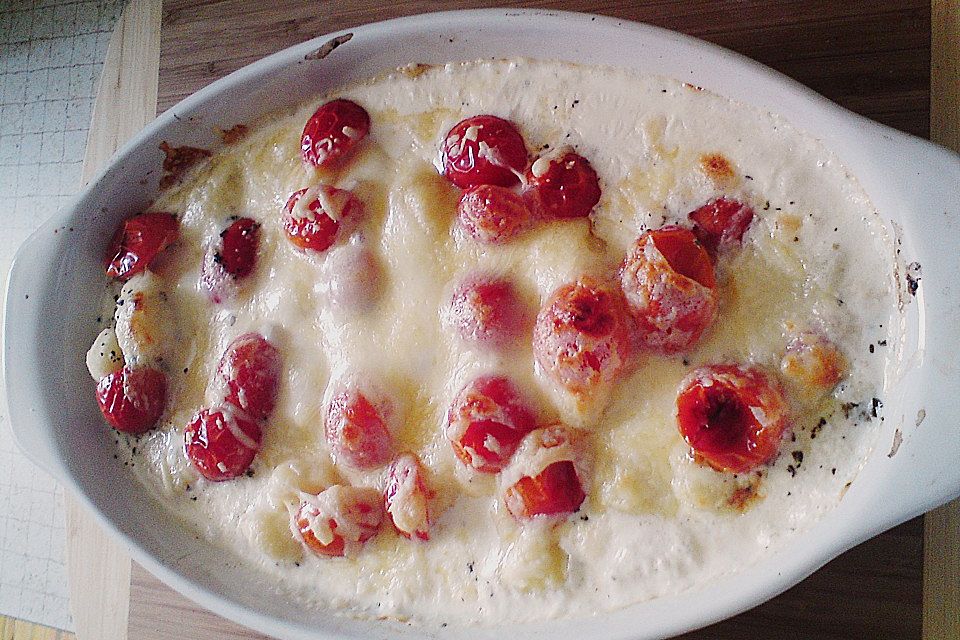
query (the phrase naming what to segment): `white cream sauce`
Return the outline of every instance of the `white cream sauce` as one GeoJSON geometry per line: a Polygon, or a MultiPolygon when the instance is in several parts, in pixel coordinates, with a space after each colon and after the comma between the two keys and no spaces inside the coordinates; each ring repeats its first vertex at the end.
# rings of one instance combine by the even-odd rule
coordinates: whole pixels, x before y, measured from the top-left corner
{"type": "Polygon", "coordinates": [[[182,219],[182,239],[152,266],[176,326],[162,345],[137,355],[155,360],[169,374],[170,402],[160,428],[138,440],[121,438],[121,449],[160,502],[205,538],[257,567],[284,595],[312,607],[335,607],[350,615],[406,617],[428,624],[476,624],[586,615],[677,592],[753,563],[807,528],[836,505],[874,445],[880,421],[870,415],[872,397],[882,395],[899,336],[893,333],[895,308],[891,239],[857,182],[825,147],[779,118],[672,80],[619,70],[530,61],[488,61],[400,72],[347,88],[255,124],[247,138],[213,156],[181,185],[161,194],[153,209],[176,212],[182,219]],[[532,314],[555,288],[583,274],[609,275],[642,230],[685,221],[688,212],[720,194],[751,203],[757,214],[741,249],[718,263],[720,315],[695,350],[684,357],[644,357],[599,419],[583,415],[535,371],[529,343],[504,356],[464,344],[441,323],[441,311],[455,285],[478,270],[511,277],[532,314]],[[420,455],[439,494],[433,511],[441,513],[426,544],[401,538],[389,525],[354,558],[330,559],[304,554],[289,531],[289,510],[302,492],[314,493],[338,481],[382,489],[385,474],[335,468],[323,438],[323,399],[327,383],[344,375],[374,376],[395,395],[399,442],[420,455]],[[738,361],[778,367],[786,322],[820,328],[850,360],[850,375],[829,398],[795,401],[794,431],[763,475],[736,478],[694,464],[672,416],[678,383],[699,364],[738,361]],[[535,402],[544,422],[558,418],[592,431],[591,473],[583,509],[554,528],[546,523],[519,524],[505,511],[495,477],[465,477],[443,433],[446,409],[464,383],[483,372],[507,372],[535,402]],[[433,163],[445,132],[461,118],[487,112],[516,122],[533,154],[567,144],[590,160],[600,176],[604,196],[588,221],[553,222],[503,246],[483,246],[462,235],[454,221],[458,190],[437,174],[433,163]],[[220,353],[241,332],[269,330],[285,360],[280,396],[250,477],[217,484],[199,479],[182,452],[182,431],[193,412],[216,400],[213,378],[220,353]],[[280,212],[290,193],[319,181],[354,191],[366,206],[366,218],[350,241],[321,256],[300,253],[283,235],[280,212]],[[371,114],[372,131],[351,160],[335,170],[307,170],[300,161],[299,138],[304,122],[322,100],[343,96],[358,102],[371,114]],[[198,289],[201,258],[231,215],[249,216],[262,223],[259,265],[236,299],[214,307],[198,289]],[[701,155],[722,153],[734,168],[734,177],[713,180],[701,169],[701,155]],[[734,490],[752,484],[759,495],[741,512],[727,504],[734,490]],[[379,275],[365,276],[353,264],[379,264],[379,275]]]}

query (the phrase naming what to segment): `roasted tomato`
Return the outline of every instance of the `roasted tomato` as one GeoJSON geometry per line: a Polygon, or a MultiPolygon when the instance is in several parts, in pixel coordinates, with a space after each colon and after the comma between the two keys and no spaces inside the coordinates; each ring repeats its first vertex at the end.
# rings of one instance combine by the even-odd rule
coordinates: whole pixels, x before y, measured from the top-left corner
{"type": "Polygon", "coordinates": [[[326,251],[353,228],[363,213],[363,205],[351,192],[324,185],[307,189],[302,189],[291,194],[285,206],[283,227],[289,240],[300,249],[318,252],[326,251]]]}
{"type": "Polygon", "coordinates": [[[218,367],[218,377],[226,385],[225,401],[257,420],[267,420],[275,405],[281,376],[281,361],[279,350],[259,333],[246,333],[233,340],[224,352],[218,367]]]}
{"type": "Polygon", "coordinates": [[[370,118],[365,109],[352,101],[344,99],[337,99],[321,105],[306,123],[301,139],[301,150],[303,161],[310,166],[322,166],[331,164],[349,152],[370,132],[370,118]]]}
{"type": "Polygon", "coordinates": [[[503,349],[515,343],[524,329],[525,317],[522,304],[512,284],[506,280],[478,276],[468,279],[455,289],[445,313],[446,322],[456,329],[463,340],[481,345],[487,345],[497,349],[503,349]]]}
{"type": "Polygon", "coordinates": [[[526,175],[527,184],[529,189],[528,195],[535,204],[541,216],[548,218],[574,218],[587,216],[600,199],[601,193],[598,175],[586,159],[569,150],[554,157],[541,157],[532,164],[526,175]]]}
{"type": "Polygon", "coordinates": [[[669,226],[644,233],[629,252],[621,269],[621,285],[631,313],[636,321],[638,339],[645,348],[664,354],[673,354],[689,349],[698,341],[715,316],[717,305],[714,271],[709,256],[689,230],[669,226]]]}
{"type": "Polygon", "coordinates": [[[146,367],[134,367],[126,366],[101,378],[97,386],[97,399],[101,412],[110,425],[119,431],[134,434],[143,433],[154,427],[164,410],[166,399],[166,377],[161,371],[146,367]]]}
{"type": "Polygon", "coordinates": [[[194,416],[184,432],[185,453],[200,473],[210,481],[223,481],[238,477],[248,469],[260,447],[262,434],[258,423],[227,405],[212,409],[203,409],[194,416]]]}
{"type": "Polygon", "coordinates": [[[781,362],[781,371],[786,379],[795,384],[808,395],[826,392],[833,388],[845,377],[848,367],[847,359],[836,345],[820,333],[808,330],[801,331],[791,325],[788,329],[789,342],[781,362]]]}
{"type": "Polygon", "coordinates": [[[383,518],[382,496],[375,489],[335,485],[317,495],[302,500],[299,508],[293,515],[293,529],[304,546],[318,555],[336,557],[353,554],[379,531],[383,518]]]}
{"type": "Polygon", "coordinates": [[[631,355],[629,320],[620,293],[585,275],[575,282],[564,285],[552,293],[537,316],[533,337],[534,353],[538,364],[547,375],[564,389],[578,396],[604,396],[627,366],[631,355]]]}
{"type": "Polygon", "coordinates": [[[771,460],[778,452],[782,438],[788,427],[788,408],[779,385],[758,368],[733,365],[715,365],[699,368],[690,373],[681,384],[677,400],[677,419],[679,431],[698,458],[716,470],[737,473],[747,472],[771,460]]]}
{"type": "Polygon", "coordinates": [[[496,185],[481,184],[464,191],[458,203],[458,216],[461,227],[474,239],[485,244],[502,244],[521,234],[532,226],[533,216],[524,198],[508,188],[496,185]]]}
{"type": "Polygon", "coordinates": [[[430,499],[435,495],[426,483],[425,472],[417,456],[411,453],[404,453],[394,460],[389,469],[384,497],[385,511],[396,529],[404,536],[411,539],[428,540],[431,522],[430,499]]]}
{"type": "Polygon", "coordinates": [[[384,465],[393,454],[393,438],[388,422],[392,410],[388,402],[381,397],[379,392],[370,396],[351,384],[344,386],[333,396],[328,406],[325,423],[325,436],[335,461],[356,469],[373,469],[384,465]]]}
{"type": "Polygon", "coordinates": [[[481,473],[496,473],[506,466],[521,439],[535,427],[534,415],[512,382],[501,376],[484,375],[466,384],[455,399],[449,411],[446,433],[459,460],[468,467],[481,473]]]}
{"type": "Polygon", "coordinates": [[[514,125],[508,121],[491,115],[479,115],[460,121],[449,131],[442,145],[441,154],[444,175],[456,186],[465,189],[481,184],[511,186],[519,182],[518,176],[527,166],[527,151],[523,138],[514,125]]]}
{"type": "Polygon", "coordinates": [[[515,518],[524,519],[540,516],[564,515],[578,511],[586,496],[578,469],[580,463],[582,434],[560,424],[536,430],[527,436],[517,452],[513,463],[503,473],[506,507],[515,518]]]}
{"type": "Polygon", "coordinates": [[[159,212],[148,212],[128,218],[117,230],[111,242],[106,261],[106,272],[108,276],[124,281],[139,273],[143,272],[160,252],[177,240],[179,233],[179,222],[174,214],[159,212]]]}
{"type": "Polygon", "coordinates": [[[739,245],[754,216],[754,211],[748,206],[738,201],[724,198],[719,198],[704,205],[690,213],[689,217],[694,225],[693,231],[702,246],[714,255],[722,248],[739,245]]]}
{"type": "Polygon", "coordinates": [[[200,282],[202,287],[213,302],[219,303],[233,295],[233,289],[237,282],[249,276],[253,271],[256,265],[259,242],[260,224],[249,218],[240,218],[235,220],[221,233],[217,242],[209,248],[202,266],[200,282]]]}

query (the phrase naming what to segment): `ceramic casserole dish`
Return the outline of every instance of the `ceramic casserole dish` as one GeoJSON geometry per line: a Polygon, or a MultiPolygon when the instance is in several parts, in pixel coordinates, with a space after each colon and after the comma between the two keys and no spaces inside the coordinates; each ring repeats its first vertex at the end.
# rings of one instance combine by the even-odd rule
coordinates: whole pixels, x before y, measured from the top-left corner
{"type": "Polygon", "coordinates": [[[377,23],[303,43],[237,71],[169,109],[125,146],[77,199],[36,232],[19,250],[8,282],[3,354],[11,422],[20,448],[73,492],[109,531],[126,541],[134,558],[175,589],[221,615],[278,638],[498,638],[506,635],[530,638],[659,638],[693,629],[746,610],[792,586],[837,555],[864,540],[960,495],[960,325],[955,318],[960,305],[960,158],[949,151],[857,116],[785,77],[743,57],[689,37],[645,25],[580,14],[505,10],[434,13],[377,23]],[[853,172],[896,237],[902,308],[902,352],[889,389],[878,444],[843,500],[818,523],[756,565],[685,592],[590,618],[482,628],[429,630],[393,623],[351,619],[298,608],[276,594],[227,553],[201,541],[165,513],[118,460],[98,410],[83,359],[92,337],[89,313],[105,287],[101,258],[118,221],[147,206],[157,191],[162,155],[159,142],[213,148],[221,144],[213,128],[244,122],[336,87],[409,63],[443,63],[492,57],[522,57],[619,66],[678,79],[779,115],[823,142],[853,172]],[[340,44],[323,57],[313,53],[335,38],[340,44]],[[907,264],[915,284],[906,287],[907,264]]]}

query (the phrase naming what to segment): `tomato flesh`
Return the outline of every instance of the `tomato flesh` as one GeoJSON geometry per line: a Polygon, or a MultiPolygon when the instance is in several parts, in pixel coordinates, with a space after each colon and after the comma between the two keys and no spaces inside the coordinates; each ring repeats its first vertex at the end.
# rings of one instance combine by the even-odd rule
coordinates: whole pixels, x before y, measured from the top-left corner
{"type": "Polygon", "coordinates": [[[486,375],[475,379],[465,385],[454,401],[448,413],[447,436],[458,459],[466,466],[480,473],[497,473],[508,463],[522,438],[534,428],[536,419],[517,389],[510,380],[502,376],[486,375]]]}
{"type": "Polygon", "coordinates": [[[166,399],[166,376],[158,370],[146,367],[134,367],[126,366],[121,369],[105,376],[98,382],[96,396],[102,415],[114,429],[125,433],[140,434],[152,429],[164,411],[166,399]]]}
{"type": "Polygon", "coordinates": [[[383,410],[370,401],[366,395],[354,388],[346,388],[333,397],[328,408],[325,425],[326,439],[336,461],[341,462],[352,468],[369,470],[382,466],[388,461],[393,451],[393,438],[388,427],[383,410]]]}
{"type": "Polygon", "coordinates": [[[108,276],[124,281],[144,271],[159,253],[176,241],[179,236],[179,222],[174,214],[159,212],[147,212],[126,219],[117,230],[111,242],[106,261],[106,272],[108,276]]]}
{"type": "Polygon", "coordinates": [[[324,252],[334,245],[341,236],[354,224],[362,213],[362,204],[351,192],[320,184],[316,189],[315,195],[308,193],[311,189],[302,189],[291,194],[285,206],[285,214],[283,220],[283,228],[290,242],[300,249],[307,251],[324,252]],[[335,206],[339,211],[327,211],[322,203],[321,198],[329,206],[335,206]],[[304,203],[299,202],[304,196],[310,200],[304,203]]]}
{"type": "Polygon", "coordinates": [[[441,154],[444,176],[459,188],[466,189],[482,184],[508,187],[519,183],[518,174],[525,169],[527,161],[527,150],[522,136],[511,122],[491,115],[478,115],[461,121],[452,127],[442,143],[441,154]]]}
{"type": "Polygon", "coordinates": [[[279,387],[281,372],[281,358],[278,349],[261,335],[256,333],[246,333],[233,340],[224,352],[218,367],[218,375],[227,388],[225,402],[243,411],[256,420],[266,420],[274,409],[279,387]]]}
{"type": "Polygon", "coordinates": [[[481,345],[488,345],[496,349],[502,349],[516,342],[523,330],[524,320],[523,307],[513,286],[508,280],[481,278],[469,279],[455,290],[448,305],[446,316],[450,324],[456,329],[463,340],[481,345]]]}
{"type": "Polygon", "coordinates": [[[529,518],[540,515],[549,516],[573,513],[579,509],[586,497],[573,462],[568,460],[551,463],[534,477],[526,476],[522,478],[507,490],[506,503],[512,515],[518,518],[529,518]]]}
{"type": "Polygon", "coordinates": [[[380,528],[383,517],[382,497],[373,489],[335,485],[310,499],[301,500],[300,508],[292,515],[293,527],[302,543],[311,551],[321,556],[336,557],[347,555],[376,535],[380,528]],[[320,541],[315,532],[314,526],[324,531],[326,542],[320,541]]]}
{"type": "Polygon", "coordinates": [[[739,245],[754,216],[754,212],[752,208],[738,201],[720,197],[702,206],[690,213],[689,217],[694,224],[694,233],[702,246],[714,256],[721,248],[739,245]]]}
{"type": "Polygon", "coordinates": [[[306,123],[301,139],[301,152],[303,160],[306,164],[317,167],[331,165],[351,151],[369,132],[371,123],[369,115],[364,108],[354,102],[344,99],[336,99],[320,106],[306,123]]]}
{"type": "Polygon", "coordinates": [[[575,282],[561,286],[551,295],[538,314],[533,336],[534,355],[542,370],[555,382],[568,391],[577,395],[587,395],[606,392],[627,367],[631,354],[629,321],[619,293],[611,290],[605,285],[589,277],[583,277],[575,282]]]}
{"type": "Polygon", "coordinates": [[[621,286],[630,312],[636,322],[638,340],[643,347],[657,353],[672,354],[688,350],[698,341],[715,316],[717,307],[716,285],[713,266],[708,253],[699,245],[692,231],[672,226],[644,233],[635,243],[621,267],[621,286]]]}
{"type": "Polygon", "coordinates": [[[425,541],[429,539],[431,520],[429,501],[433,494],[426,484],[424,470],[418,458],[410,453],[405,453],[397,458],[390,466],[384,495],[385,511],[398,532],[406,538],[414,538],[425,541]]]}
{"type": "Polygon", "coordinates": [[[235,478],[243,474],[252,463],[260,445],[262,434],[259,424],[229,407],[225,406],[212,409],[203,409],[194,416],[184,432],[184,443],[185,453],[200,473],[209,480],[218,482],[235,478]]]}
{"type": "Polygon", "coordinates": [[[747,472],[771,460],[778,452],[783,435],[788,426],[788,409],[779,386],[758,368],[732,365],[714,365],[695,369],[683,382],[677,398],[677,417],[678,429],[697,457],[716,470],[737,473],[747,472]]]}
{"type": "Polygon", "coordinates": [[[457,208],[460,225],[469,235],[479,242],[487,244],[502,244],[521,234],[532,225],[532,214],[524,198],[508,188],[496,185],[481,184],[470,188],[462,194],[457,208]]]}
{"type": "Polygon", "coordinates": [[[542,159],[535,162],[527,172],[526,176],[527,186],[532,192],[532,200],[537,203],[541,216],[548,218],[571,218],[586,217],[600,200],[601,192],[598,175],[587,160],[581,156],[572,152],[567,152],[550,160],[542,159]],[[542,162],[548,162],[547,168],[541,170],[542,162]]]}

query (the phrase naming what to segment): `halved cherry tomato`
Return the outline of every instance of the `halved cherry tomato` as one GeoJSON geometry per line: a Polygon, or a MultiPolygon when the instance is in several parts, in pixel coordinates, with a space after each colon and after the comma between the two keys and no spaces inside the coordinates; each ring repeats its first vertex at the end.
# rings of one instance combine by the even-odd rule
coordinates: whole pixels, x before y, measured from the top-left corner
{"type": "Polygon", "coordinates": [[[552,293],[538,314],[533,337],[534,354],[539,365],[552,380],[568,391],[579,396],[606,393],[626,368],[632,354],[629,319],[620,294],[591,277],[584,276],[573,283],[565,284],[552,293]]]}
{"type": "Polygon", "coordinates": [[[277,348],[259,333],[246,333],[233,340],[224,352],[218,367],[218,375],[227,387],[225,401],[257,420],[267,420],[275,405],[281,376],[281,358],[277,348]]]}
{"type": "Polygon", "coordinates": [[[106,261],[106,272],[108,276],[125,281],[135,275],[144,271],[158,254],[179,238],[179,222],[174,214],[159,212],[147,212],[126,219],[117,230],[111,242],[106,261]]]}
{"type": "Polygon", "coordinates": [[[465,281],[454,292],[446,311],[446,320],[456,329],[463,340],[502,349],[516,342],[522,332],[525,321],[523,306],[511,282],[507,280],[481,277],[475,277],[465,281]]]}
{"type": "Polygon", "coordinates": [[[318,187],[298,190],[291,195],[286,204],[283,227],[289,240],[300,249],[318,252],[326,251],[357,222],[363,211],[362,203],[349,191],[323,185],[318,187]]]}
{"type": "Polygon", "coordinates": [[[354,148],[370,131],[370,118],[365,109],[352,101],[344,99],[337,99],[321,105],[306,123],[301,139],[302,158],[307,165],[319,166],[331,164],[354,148]]]}
{"type": "Polygon", "coordinates": [[[466,466],[482,473],[497,473],[508,463],[522,438],[534,428],[536,419],[512,381],[502,376],[485,375],[468,382],[456,397],[448,413],[447,436],[458,459],[466,466]]]}
{"type": "Polygon", "coordinates": [[[110,425],[117,430],[125,433],[140,434],[152,429],[164,411],[166,399],[166,377],[161,371],[146,367],[134,367],[126,366],[103,377],[98,382],[96,395],[101,412],[110,425]]]}
{"type": "Polygon", "coordinates": [[[714,365],[696,369],[683,381],[677,398],[677,420],[679,431],[696,455],[714,469],[736,473],[747,472],[771,460],[778,452],[784,433],[788,427],[788,408],[779,385],[758,368],[749,366],[727,365],[714,365]]]}
{"type": "Polygon", "coordinates": [[[249,218],[240,218],[235,220],[221,233],[217,242],[209,248],[202,265],[200,283],[214,303],[219,303],[233,295],[232,289],[236,282],[249,276],[255,269],[259,244],[259,236],[260,224],[249,218]]]}
{"type": "Polygon", "coordinates": [[[505,504],[512,515],[520,520],[537,516],[565,515],[577,511],[586,497],[575,460],[581,455],[580,447],[581,433],[560,424],[556,424],[531,432],[524,440],[511,465],[504,473],[504,480],[509,483],[505,492],[505,504]]]}
{"type": "Polygon", "coordinates": [[[411,453],[404,453],[396,458],[389,468],[384,497],[385,510],[395,528],[406,538],[416,538],[424,541],[428,540],[431,521],[430,499],[434,496],[434,492],[427,486],[424,470],[417,456],[411,453]]]}
{"type": "Polygon", "coordinates": [[[568,151],[552,158],[540,158],[532,164],[526,175],[526,180],[529,190],[528,195],[537,205],[540,214],[547,218],[574,218],[587,216],[600,199],[601,191],[597,174],[588,161],[578,154],[568,151]]]}
{"type": "Polygon", "coordinates": [[[781,371],[785,378],[797,385],[807,393],[828,391],[838,384],[846,374],[849,365],[847,359],[836,345],[822,334],[811,331],[800,331],[790,327],[790,338],[781,362],[781,371]]]}
{"type": "Polygon", "coordinates": [[[639,341],[644,347],[660,353],[671,354],[687,350],[695,344],[712,321],[717,309],[714,270],[709,255],[697,242],[693,232],[679,227],[670,226],[644,233],[636,242],[626,257],[621,270],[621,285],[631,313],[636,321],[639,341]]]}
{"type": "Polygon", "coordinates": [[[384,465],[390,458],[393,452],[393,438],[387,422],[386,408],[372,402],[362,391],[350,385],[333,396],[328,407],[325,423],[325,435],[335,461],[342,462],[350,467],[358,469],[372,469],[384,465]]]}
{"type": "Polygon", "coordinates": [[[311,551],[321,556],[336,557],[347,555],[355,551],[364,543],[376,535],[381,525],[383,517],[382,497],[375,489],[335,485],[315,496],[302,501],[299,508],[292,516],[294,529],[302,543],[311,551]]]}
{"type": "Polygon", "coordinates": [[[527,150],[522,136],[511,122],[491,115],[479,115],[460,121],[448,132],[442,145],[441,154],[444,175],[454,184],[463,189],[482,184],[497,185],[507,187],[519,182],[517,174],[525,169],[527,161],[527,150]]]}
{"type": "Polygon", "coordinates": [[[206,478],[212,481],[223,481],[238,477],[248,469],[260,447],[262,432],[257,422],[226,405],[218,408],[203,409],[194,416],[184,432],[184,441],[185,453],[200,473],[206,478]]]}
{"type": "Polygon", "coordinates": [[[699,241],[711,254],[715,255],[719,249],[729,246],[739,245],[754,216],[754,212],[752,208],[738,201],[721,197],[706,204],[690,213],[689,217],[694,224],[693,231],[699,241]]]}
{"type": "Polygon", "coordinates": [[[526,231],[532,224],[532,214],[524,198],[503,186],[482,184],[470,188],[463,192],[458,204],[458,215],[461,226],[477,241],[488,244],[502,244],[526,231]]]}

